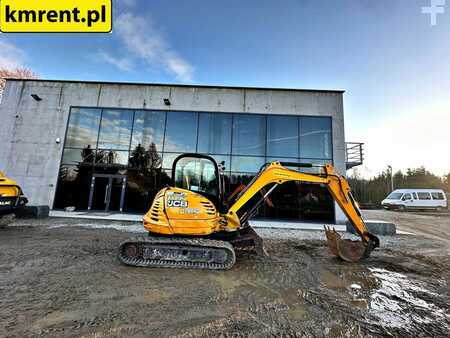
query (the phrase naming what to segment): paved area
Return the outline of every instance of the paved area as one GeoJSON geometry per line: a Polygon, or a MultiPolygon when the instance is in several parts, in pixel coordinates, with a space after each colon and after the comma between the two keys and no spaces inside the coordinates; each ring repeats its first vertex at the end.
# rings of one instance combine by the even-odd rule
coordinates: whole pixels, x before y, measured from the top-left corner
{"type": "MultiPolygon", "coordinates": [[[[395,219],[404,231],[414,231],[418,235],[381,237],[382,247],[365,260],[355,264],[348,264],[330,256],[321,231],[273,229],[257,229],[265,240],[269,258],[259,257],[250,252],[238,252],[238,262],[232,270],[219,272],[189,270],[132,268],[121,265],[116,258],[116,249],[120,242],[131,235],[118,221],[115,229],[107,228],[111,221],[53,218],[42,220],[20,220],[0,232],[0,337],[190,337],[217,336],[244,337],[248,336],[323,337],[427,336],[446,337],[450,329],[449,304],[450,256],[448,235],[441,232],[448,228],[448,218],[377,211],[364,214],[389,221],[395,219]]],[[[131,225],[137,232],[141,226],[137,223],[131,225]]]]}

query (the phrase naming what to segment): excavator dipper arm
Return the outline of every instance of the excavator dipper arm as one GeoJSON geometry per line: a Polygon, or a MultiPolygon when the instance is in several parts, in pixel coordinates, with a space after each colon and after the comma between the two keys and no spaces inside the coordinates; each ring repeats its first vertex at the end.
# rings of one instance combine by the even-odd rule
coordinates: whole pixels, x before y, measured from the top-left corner
{"type": "MultiPolygon", "coordinates": [[[[322,184],[326,186],[332,196],[347,217],[357,234],[361,237],[361,241],[344,240],[335,230],[325,227],[326,236],[328,241],[328,245],[332,253],[349,262],[355,262],[362,258],[368,257],[373,249],[379,246],[379,239],[368,231],[362,217],[358,207],[351,193],[350,188],[346,180],[335,172],[333,166],[328,164],[323,166],[324,174],[310,174],[288,169],[283,166],[281,162],[274,162],[264,168],[240,194],[228,211],[226,215],[228,226],[231,229],[241,228],[246,222],[251,215],[248,213],[239,213],[243,206],[256,194],[269,185],[268,193],[264,194],[264,198],[267,198],[277,185],[290,181],[295,181],[322,184]]],[[[312,166],[310,165],[300,165],[303,166],[312,166]]]]}

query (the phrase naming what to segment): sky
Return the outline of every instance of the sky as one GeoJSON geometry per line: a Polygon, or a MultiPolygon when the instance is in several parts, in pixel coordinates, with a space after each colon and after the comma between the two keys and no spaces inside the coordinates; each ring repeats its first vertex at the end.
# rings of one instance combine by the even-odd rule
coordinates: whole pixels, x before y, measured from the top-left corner
{"type": "Polygon", "coordinates": [[[109,34],[0,34],[0,68],[28,67],[44,79],[55,79],[198,84],[323,89],[345,89],[344,102],[346,141],[365,143],[365,164],[358,169],[363,176],[373,176],[391,164],[394,171],[423,165],[435,174],[442,175],[450,171],[450,0],[443,7],[445,13],[437,15],[436,25],[431,25],[430,15],[422,13],[422,7],[429,7],[432,0],[245,0],[212,1],[194,0],[113,0],[114,12],[113,31],[109,34]]]}

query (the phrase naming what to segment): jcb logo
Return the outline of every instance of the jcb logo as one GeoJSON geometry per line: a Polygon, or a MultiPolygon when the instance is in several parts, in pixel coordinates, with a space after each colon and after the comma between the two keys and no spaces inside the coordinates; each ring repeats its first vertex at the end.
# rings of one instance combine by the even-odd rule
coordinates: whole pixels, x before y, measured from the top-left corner
{"type": "Polygon", "coordinates": [[[170,207],[175,207],[186,208],[188,207],[188,203],[187,201],[175,200],[168,200],[167,202],[167,206],[170,207]]]}

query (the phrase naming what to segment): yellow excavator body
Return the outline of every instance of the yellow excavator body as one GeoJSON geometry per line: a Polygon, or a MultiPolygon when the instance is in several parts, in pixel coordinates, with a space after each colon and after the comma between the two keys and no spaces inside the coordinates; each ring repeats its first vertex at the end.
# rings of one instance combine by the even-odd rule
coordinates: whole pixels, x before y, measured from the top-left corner
{"type": "Polygon", "coordinates": [[[143,217],[143,222],[145,229],[152,233],[168,235],[201,235],[205,236],[220,231],[220,216],[213,203],[203,196],[197,193],[184,189],[169,187],[161,190],[156,196],[149,210],[143,217]]]}
{"type": "Polygon", "coordinates": [[[20,188],[17,183],[13,180],[7,177],[6,176],[1,170],[0,173],[0,196],[3,197],[18,197],[20,194],[20,188]]]}
{"type": "Polygon", "coordinates": [[[11,222],[14,217],[14,211],[18,208],[24,206],[28,201],[26,197],[23,194],[22,190],[18,184],[13,180],[9,178],[0,170],[0,226],[2,227],[6,225],[11,222]]]}
{"type": "Polygon", "coordinates": [[[293,181],[319,184],[327,188],[333,198],[340,207],[362,241],[355,241],[344,239],[333,229],[325,227],[325,233],[331,253],[349,262],[354,262],[369,256],[371,251],[379,245],[379,239],[368,231],[345,178],[337,174],[331,164],[320,166],[321,172],[313,174],[291,169],[292,166],[313,168],[312,164],[274,162],[264,165],[252,181],[230,200],[225,196],[221,171],[214,159],[206,155],[194,154],[182,154],[174,162],[172,172],[173,187],[165,187],[156,195],[150,208],[143,218],[143,223],[150,236],[146,238],[137,238],[122,243],[119,249],[119,259],[126,264],[136,266],[200,268],[205,269],[226,269],[231,267],[235,260],[234,248],[253,247],[257,253],[265,254],[262,240],[250,226],[248,222],[256,213],[260,205],[268,199],[271,192],[282,183],[293,181]],[[248,205],[252,200],[254,205],[248,205]]]}

